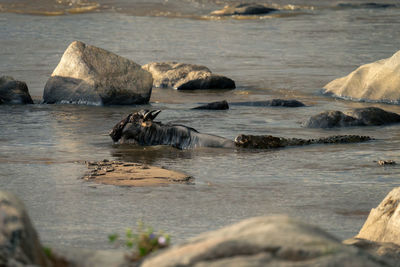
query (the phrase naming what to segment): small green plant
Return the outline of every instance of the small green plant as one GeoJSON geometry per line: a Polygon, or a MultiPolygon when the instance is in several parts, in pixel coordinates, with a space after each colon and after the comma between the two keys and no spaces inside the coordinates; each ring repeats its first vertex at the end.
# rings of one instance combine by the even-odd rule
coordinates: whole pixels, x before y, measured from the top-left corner
{"type": "Polygon", "coordinates": [[[44,246],[43,249],[44,252],[47,257],[50,258],[53,256],[52,253],[52,251],[50,247],[48,247],[44,246]]]}
{"type": "Polygon", "coordinates": [[[118,245],[122,245],[129,249],[133,249],[132,254],[127,257],[133,261],[137,261],[148,255],[153,252],[167,247],[170,245],[170,236],[161,231],[156,232],[152,227],[146,226],[142,221],[138,222],[137,233],[133,233],[132,229],[128,228],[125,233],[125,240],[120,240],[118,234],[109,234],[108,238],[110,242],[118,245]]]}

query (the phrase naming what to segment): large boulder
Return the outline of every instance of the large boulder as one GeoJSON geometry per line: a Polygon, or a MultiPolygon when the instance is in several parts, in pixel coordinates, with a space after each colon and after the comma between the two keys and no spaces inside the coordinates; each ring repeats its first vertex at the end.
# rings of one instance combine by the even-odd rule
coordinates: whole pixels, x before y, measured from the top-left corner
{"type": "Polygon", "coordinates": [[[397,187],[390,192],[378,206],[376,209],[372,209],[367,219],[362,228],[356,237],[356,238],[360,238],[378,242],[391,242],[400,245],[400,187],[397,187]]]}
{"type": "Polygon", "coordinates": [[[250,266],[254,267],[261,266],[390,266],[385,260],[353,247],[344,245],[338,240],[317,227],[311,226],[283,216],[268,216],[248,219],[233,225],[214,231],[202,234],[184,243],[162,251],[144,260],[142,267],[156,266],[160,267],[195,266],[250,266]]]}
{"type": "Polygon", "coordinates": [[[400,50],[392,56],[392,57],[361,66],[347,76],[334,80],[324,86],[326,93],[341,97],[357,100],[362,100],[395,103],[400,103],[400,50]]]}
{"type": "Polygon", "coordinates": [[[58,65],[45,85],[43,100],[47,104],[60,103],[88,104],[101,105],[126,105],[147,103],[150,99],[153,81],[151,74],[141,68],[141,66],[130,60],[119,56],[115,54],[94,46],[87,45],[78,41],[71,43],[63,55],[58,65]]]}
{"type": "Polygon", "coordinates": [[[263,4],[245,3],[241,3],[239,4],[227,5],[222,9],[211,12],[211,15],[216,16],[223,16],[242,15],[263,15],[268,14],[272,12],[278,11],[277,9],[269,7],[263,4]]]}
{"type": "Polygon", "coordinates": [[[395,113],[386,111],[382,109],[374,107],[369,107],[365,108],[361,108],[355,109],[351,111],[346,114],[340,111],[327,111],[313,116],[303,123],[303,127],[314,128],[329,128],[338,127],[361,126],[376,126],[395,123],[400,123],[400,115],[395,113]]]}
{"type": "Polygon", "coordinates": [[[152,74],[154,79],[153,86],[156,87],[160,87],[164,88],[169,87],[179,90],[215,89],[235,89],[235,82],[229,78],[219,75],[213,74],[207,67],[199,65],[171,62],[154,62],[144,65],[142,68],[152,74]]]}
{"type": "Polygon", "coordinates": [[[0,104],[33,104],[33,102],[28,90],[28,88],[25,82],[15,80],[13,77],[9,76],[3,76],[1,77],[0,78],[0,104]]]}
{"type": "Polygon", "coordinates": [[[49,266],[49,262],[45,255],[37,234],[31,223],[24,206],[13,194],[6,192],[0,190],[0,266],[25,266],[30,265],[49,266]]]}

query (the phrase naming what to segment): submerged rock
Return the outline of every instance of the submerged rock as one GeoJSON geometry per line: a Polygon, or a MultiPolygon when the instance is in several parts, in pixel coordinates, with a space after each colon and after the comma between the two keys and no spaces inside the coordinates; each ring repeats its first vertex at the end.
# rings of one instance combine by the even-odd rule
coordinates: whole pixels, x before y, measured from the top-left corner
{"type": "Polygon", "coordinates": [[[141,68],[141,66],[130,60],[119,56],[106,50],[75,41],[69,45],[56,68],[47,82],[44,91],[43,98],[43,102],[48,104],[59,103],[89,104],[102,105],[126,105],[147,103],[150,98],[153,80],[151,74],[141,68]]]}
{"type": "Polygon", "coordinates": [[[292,100],[294,99],[289,100],[281,99],[271,99],[273,100],[260,101],[256,101],[238,102],[234,102],[230,103],[231,105],[240,106],[246,106],[265,107],[303,107],[306,105],[305,104],[297,100],[292,100]]]}
{"type": "Polygon", "coordinates": [[[193,108],[191,109],[196,110],[228,110],[229,108],[228,102],[226,100],[222,100],[224,101],[213,102],[203,105],[193,108]]]}
{"type": "Polygon", "coordinates": [[[142,68],[152,74],[154,80],[152,85],[155,87],[163,87],[161,88],[170,87],[179,90],[215,89],[235,89],[235,82],[229,78],[211,73],[211,72],[207,67],[199,65],[171,62],[154,62],[144,65],[142,68]]]}
{"type": "Polygon", "coordinates": [[[28,88],[25,82],[15,80],[13,77],[9,76],[3,76],[1,77],[0,78],[0,104],[33,104],[33,101],[29,93],[28,88]]]}
{"type": "Polygon", "coordinates": [[[145,259],[141,266],[145,267],[156,266],[160,267],[197,266],[250,266],[254,267],[263,266],[390,266],[387,261],[363,251],[355,247],[344,245],[338,240],[317,227],[305,224],[285,216],[269,216],[252,218],[224,228],[199,235],[181,244],[162,251],[145,259]]]}
{"type": "Polygon", "coordinates": [[[247,135],[241,134],[235,138],[235,143],[237,147],[251,148],[258,149],[269,149],[280,148],[290,146],[299,146],[317,144],[339,144],[352,143],[365,142],[373,139],[368,136],[349,135],[345,135],[331,136],[322,138],[312,139],[287,138],[271,136],[272,135],[262,135],[258,136],[254,135],[247,135]]]}
{"type": "Polygon", "coordinates": [[[400,104],[400,50],[392,56],[392,57],[361,66],[347,76],[334,80],[324,86],[325,90],[325,93],[354,100],[361,100],[394,103],[400,104]]]}
{"type": "Polygon", "coordinates": [[[238,4],[228,5],[226,6],[222,9],[211,12],[211,15],[216,16],[223,16],[242,15],[263,15],[268,14],[272,12],[278,11],[277,9],[268,7],[266,5],[260,4],[244,3],[240,3],[242,4],[238,4]]]}
{"type": "Polygon", "coordinates": [[[89,171],[84,175],[83,179],[87,181],[91,181],[96,183],[103,184],[122,186],[142,187],[149,186],[161,186],[175,183],[186,184],[191,184],[193,180],[192,177],[180,172],[168,170],[163,168],[136,163],[117,161],[113,161],[103,160],[105,161],[93,162],[86,162],[89,171]]]}
{"type": "Polygon", "coordinates": [[[388,8],[392,8],[397,6],[395,4],[385,3],[380,3],[370,2],[368,3],[339,3],[337,6],[341,8],[366,8],[375,9],[388,8]]]}
{"type": "Polygon", "coordinates": [[[398,187],[393,189],[375,209],[372,209],[367,219],[362,228],[356,237],[356,238],[360,238],[378,242],[391,242],[400,245],[400,201],[400,187],[398,187]]]}
{"type": "Polygon", "coordinates": [[[313,116],[303,123],[303,127],[314,128],[329,128],[338,127],[361,126],[376,126],[395,123],[400,123],[400,115],[395,113],[386,111],[382,109],[374,107],[369,107],[365,108],[361,108],[355,109],[351,111],[346,114],[340,111],[327,111],[313,116]]]}
{"type": "Polygon", "coordinates": [[[8,192],[0,191],[0,266],[50,266],[36,232],[31,223],[28,215],[22,202],[14,195],[8,192]]]}

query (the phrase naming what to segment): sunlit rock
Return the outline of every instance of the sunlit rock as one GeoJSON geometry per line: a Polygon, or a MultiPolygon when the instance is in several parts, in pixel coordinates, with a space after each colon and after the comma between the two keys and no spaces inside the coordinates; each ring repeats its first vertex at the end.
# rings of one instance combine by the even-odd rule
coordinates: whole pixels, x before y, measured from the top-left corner
{"type": "Polygon", "coordinates": [[[207,67],[199,65],[171,62],[153,62],[143,66],[144,69],[150,72],[153,76],[154,81],[153,83],[154,87],[170,87],[179,90],[187,90],[210,89],[235,89],[235,82],[229,78],[219,75],[213,74],[207,67]]]}
{"type": "Polygon", "coordinates": [[[376,208],[372,209],[367,219],[362,228],[356,237],[373,241],[382,242],[391,242],[400,245],[400,186],[392,190],[376,208]]]}
{"type": "Polygon", "coordinates": [[[75,41],[67,48],[58,65],[47,82],[44,91],[43,98],[44,102],[49,104],[58,103],[90,104],[97,105],[126,105],[147,103],[150,99],[153,81],[151,74],[141,68],[141,66],[130,60],[119,56],[106,50],[75,41]]]}
{"type": "Polygon", "coordinates": [[[392,56],[392,57],[361,66],[350,74],[344,77],[336,79],[324,86],[325,90],[325,93],[354,100],[362,100],[383,102],[396,103],[400,103],[400,50],[392,56]]]}
{"type": "Polygon", "coordinates": [[[33,104],[33,102],[28,90],[28,88],[25,82],[15,80],[13,77],[9,76],[3,76],[1,77],[0,78],[0,104],[33,104]]]}

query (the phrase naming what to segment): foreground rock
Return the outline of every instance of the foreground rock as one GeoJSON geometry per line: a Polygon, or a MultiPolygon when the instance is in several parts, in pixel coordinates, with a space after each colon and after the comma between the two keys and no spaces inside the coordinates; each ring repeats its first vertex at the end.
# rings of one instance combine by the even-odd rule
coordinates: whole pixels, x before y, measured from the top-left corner
{"type": "Polygon", "coordinates": [[[229,78],[211,73],[211,72],[207,67],[199,65],[171,62],[154,62],[144,65],[142,68],[152,74],[154,80],[153,85],[155,87],[163,87],[161,88],[170,87],[179,90],[188,90],[211,89],[235,89],[235,82],[229,78]]]}
{"type": "Polygon", "coordinates": [[[214,102],[203,105],[193,108],[193,110],[227,110],[229,109],[229,105],[227,101],[225,100],[222,101],[214,102]]]}
{"type": "Polygon", "coordinates": [[[338,127],[361,126],[376,126],[395,123],[400,123],[400,115],[395,113],[386,111],[382,109],[374,107],[363,108],[355,109],[351,111],[346,114],[340,111],[329,111],[321,113],[311,117],[305,122],[303,124],[304,127],[313,128],[329,128],[338,127]]]}
{"type": "Polygon", "coordinates": [[[395,103],[400,103],[400,54],[400,50],[392,56],[392,57],[361,66],[347,76],[334,80],[324,86],[326,93],[341,97],[348,98],[355,100],[362,100],[395,103]]]}
{"type": "Polygon", "coordinates": [[[91,170],[86,173],[83,179],[97,183],[104,184],[122,186],[142,187],[147,186],[158,186],[171,184],[175,183],[188,184],[192,183],[193,179],[192,177],[182,173],[161,168],[137,163],[133,163],[117,161],[113,161],[103,160],[105,161],[93,162],[87,162],[87,167],[91,170]]]}
{"type": "Polygon", "coordinates": [[[378,257],[362,251],[355,247],[343,245],[335,238],[316,227],[302,223],[284,216],[262,217],[252,218],[218,230],[202,234],[182,244],[160,252],[146,259],[141,266],[145,267],[156,266],[160,267],[197,266],[322,266],[391,266],[388,262],[378,257]]]}
{"type": "Polygon", "coordinates": [[[376,209],[372,209],[367,219],[359,233],[355,238],[360,238],[378,242],[391,242],[400,245],[400,187],[396,187],[398,188],[393,189],[378,206],[376,209]]]}
{"type": "Polygon", "coordinates": [[[303,107],[306,105],[305,104],[297,100],[272,99],[273,100],[260,101],[256,101],[238,102],[234,102],[230,103],[231,105],[240,106],[245,106],[264,107],[303,107]]]}
{"type": "Polygon", "coordinates": [[[29,93],[28,88],[25,82],[15,80],[13,77],[9,76],[3,76],[1,77],[0,78],[0,104],[33,104],[33,101],[29,93]]]}
{"type": "Polygon", "coordinates": [[[223,16],[242,15],[263,15],[268,14],[272,12],[278,11],[277,9],[271,8],[261,4],[241,3],[241,4],[226,5],[223,9],[211,12],[211,15],[216,16],[223,16]]]}
{"type": "Polygon", "coordinates": [[[386,261],[391,262],[390,266],[399,266],[400,260],[400,246],[393,243],[387,242],[376,242],[368,240],[357,238],[351,238],[343,241],[344,244],[354,246],[368,252],[379,256],[385,258],[386,261]]]}
{"type": "Polygon", "coordinates": [[[147,103],[150,99],[153,81],[151,74],[141,68],[141,66],[132,61],[100,48],[75,41],[69,45],[56,68],[47,82],[44,90],[43,99],[44,103],[52,104],[57,103],[89,104],[98,105],[126,105],[147,103]]]}
{"type": "Polygon", "coordinates": [[[28,265],[51,266],[45,255],[37,234],[31,223],[28,215],[23,204],[11,193],[0,191],[0,266],[26,266],[28,265]]]}
{"type": "Polygon", "coordinates": [[[242,135],[237,136],[235,140],[236,146],[245,148],[266,149],[270,149],[281,148],[291,146],[299,146],[317,144],[339,144],[354,143],[365,142],[373,139],[368,136],[348,135],[324,137],[326,138],[310,139],[286,138],[267,135],[256,136],[254,135],[242,135]]]}

